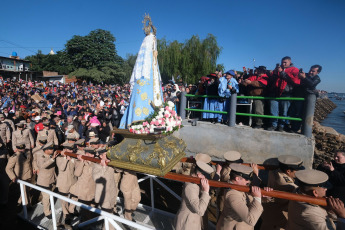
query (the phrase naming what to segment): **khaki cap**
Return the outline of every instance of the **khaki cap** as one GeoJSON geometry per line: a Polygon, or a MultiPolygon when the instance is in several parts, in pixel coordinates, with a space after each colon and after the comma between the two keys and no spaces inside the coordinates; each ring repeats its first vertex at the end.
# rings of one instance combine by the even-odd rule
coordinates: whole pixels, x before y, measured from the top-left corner
{"type": "Polygon", "coordinates": [[[2,114],[0,114],[0,118],[4,118],[4,115],[2,114]]]}
{"type": "Polygon", "coordinates": [[[232,163],[229,165],[231,169],[231,173],[233,173],[240,176],[244,178],[244,179],[251,180],[253,172],[253,169],[251,167],[244,165],[236,163],[232,163]]]}
{"type": "Polygon", "coordinates": [[[44,122],[43,123],[44,126],[49,126],[50,124],[50,122],[48,121],[44,122]]]}
{"type": "Polygon", "coordinates": [[[44,145],[42,149],[44,150],[49,149],[54,149],[54,143],[51,141],[49,142],[45,145],[44,145]]]}
{"type": "Polygon", "coordinates": [[[236,151],[227,151],[229,152],[225,152],[224,155],[224,159],[228,161],[232,162],[240,160],[242,156],[240,155],[242,154],[236,151]]]}
{"type": "Polygon", "coordinates": [[[106,147],[103,147],[98,149],[97,148],[96,152],[101,155],[102,154],[106,152],[107,152],[107,151],[106,147]]]}
{"type": "Polygon", "coordinates": [[[92,131],[90,132],[89,133],[89,137],[93,137],[97,135],[92,131]]]}
{"type": "Polygon", "coordinates": [[[99,138],[94,138],[90,139],[89,143],[92,144],[99,144],[99,138]]]}
{"type": "Polygon", "coordinates": [[[306,170],[300,170],[295,173],[296,178],[301,182],[306,185],[311,186],[318,186],[325,183],[329,178],[327,174],[321,171],[312,169],[308,169],[306,170]]]}
{"type": "Polygon", "coordinates": [[[88,153],[94,153],[95,152],[95,148],[91,147],[88,147],[84,148],[84,151],[88,153]]]}
{"type": "Polygon", "coordinates": [[[292,168],[296,168],[297,169],[301,167],[303,162],[301,158],[297,156],[289,155],[282,155],[278,157],[278,159],[279,163],[287,166],[292,168]]]}
{"type": "Polygon", "coordinates": [[[72,143],[64,142],[62,145],[63,147],[69,149],[73,149],[74,147],[74,143],[72,143]]]}
{"type": "Polygon", "coordinates": [[[20,123],[18,123],[15,125],[21,128],[24,127],[24,123],[19,122],[20,123]]]}
{"type": "Polygon", "coordinates": [[[197,153],[199,154],[196,154],[195,159],[197,161],[201,161],[206,163],[207,164],[211,162],[211,157],[209,155],[201,153],[197,153]]]}
{"type": "Polygon", "coordinates": [[[81,139],[77,140],[74,144],[80,146],[84,146],[85,144],[85,139],[81,139]]]}
{"type": "Polygon", "coordinates": [[[197,168],[202,169],[200,170],[204,175],[204,173],[208,174],[212,174],[210,173],[214,172],[213,168],[209,165],[203,161],[198,161],[196,162],[197,168]]]}

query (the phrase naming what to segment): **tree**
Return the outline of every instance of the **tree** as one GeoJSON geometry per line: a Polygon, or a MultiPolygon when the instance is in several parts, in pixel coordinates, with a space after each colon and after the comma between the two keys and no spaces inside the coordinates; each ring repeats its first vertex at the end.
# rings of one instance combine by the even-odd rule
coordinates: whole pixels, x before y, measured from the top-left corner
{"type": "Polygon", "coordinates": [[[215,71],[217,64],[217,58],[219,57],[221,50],[217,43],[216,37],[209,33],[203,41],[198,36],[194,35],[184,43],[180,43],[177,41],[167,42],[165,38],[158,40],[157,46],[158,52],[158,60],[160,67],[161,76],[163,81],[168,81],[173,75],[175,78],[180,75],[183,78],[184,82],[191,83],[195,83],[203,76],[215,71]]]}
{"type": "Polygon", "coordinates": [[[88,35],[84,36],[78,36],[76,35],[65,44],[65,50],[75,69],[81,68],[90,69],[102,67],[106,63],[111,62],[115,62],[118,58],[115,47],[115,37],[108,31],[100,29],[96,29],[98,30],[91,31],[88,35]]]}
{"type": "Polygon", "coordinates": [[[83,68],[79,68],[68,75],[72,76],[76,76],[77,78],[81,78],[86,80],[88,81],[92,80],[91,81],[116,84],[124,84],[128,82],[126,76],[125,72],[123,71],[123,67],[121,64],[112,62],[107,62],[109,63],[106,63],[102,66],[89,69],[83,68]]]}

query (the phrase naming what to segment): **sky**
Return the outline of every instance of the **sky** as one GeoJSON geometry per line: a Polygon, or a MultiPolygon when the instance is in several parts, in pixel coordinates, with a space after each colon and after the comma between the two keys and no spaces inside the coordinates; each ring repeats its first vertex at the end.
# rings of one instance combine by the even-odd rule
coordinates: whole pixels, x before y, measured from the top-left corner
{"type": "Polygon", "coordinates": [[[197,35],[202,39],[210,33],[216,36],[218,43],[222,50],[217,62],[224,65],[226,70],[233,69],[242,71],[243,66],[251,68],[255,66],[263,65],[272,70],[283,56],[290,56],[295,66],[307,72],[313,64],[320,64],[323,68],[320,74],[321,82],[318,88],[326,90],[345,93],[345,79],[344,75],[345,57],[345,1],[341,0],[230,0],[215,0],[211,1],[199,0],[170,1],[164,0],[124,0],[120,1],[110,0],[100,0],[96,1],[84,0],[18,0],[10,4],[2,4],[0,18],[2,29],[0,33],[0,56],[9,56],[14,50],[22,58],[29,55],[34,55],[39,49],[47,55],[52,47],[55,51],[62,50],[67,41],[75,35],[85,36],[91,31],[97,29],[109,30],[116,38],[115,44],[118,54],[124,58],[129,54],[136,54],[145,36],[142,27],[143,16],[147,13],[151,16],[153,24],[157,29],[157,39],[165,37],[169,41],[177,40],[182,43],[187,40],[193,35],[197,35]]]}

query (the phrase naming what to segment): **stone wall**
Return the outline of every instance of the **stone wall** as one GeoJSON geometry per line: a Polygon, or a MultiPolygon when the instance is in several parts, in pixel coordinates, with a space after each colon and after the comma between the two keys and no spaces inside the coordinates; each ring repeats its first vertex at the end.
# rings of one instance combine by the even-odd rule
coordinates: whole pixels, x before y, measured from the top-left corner
{"type": "Polygon", "coordinates": [[[285,155],[289,154],[301,157],[304,163],[307,168],[312,168],[314,149],[314,142],[313,140],[302,135],[283,132],[277,132],[255,129],[245,126],[227,127],[229,126],[218,124],[213,124],[209,122],[197,122],[197,126],[193,126],[185,120],[183,122],[184,127],[173,134],[177,137],[182,139],[186,142],[187,146],[186,152],[187,156],[194,155],[197,153],[208,153],[213,159],[223,160],[223,154],[227,151],[233,150],[238,151],[242,154],[242,157],[245,162],[266,163],[270,164],[276,162],[276,158],[281,155],[285,155]]]}
{"type": "Polygon", "coordinates": [[[324,162],[327,158],[333,159],[334,152],[338,150],[344,150],[345,146],[345,135],[340,134],[335,130],[332,128],[320,125],[318,122],[314,122],[313,129],[313,134],[315,139],[314,160],[313,164],[313,168],[316,168],[320,163],[324,162]]]}
{"type": "Polygon", "coordinates": [[[328,98],[318,98],[316,102],[314,117],[314,120],[319,122],[323,120],[332,110],[336,108],[336,105],[328,98]]]}

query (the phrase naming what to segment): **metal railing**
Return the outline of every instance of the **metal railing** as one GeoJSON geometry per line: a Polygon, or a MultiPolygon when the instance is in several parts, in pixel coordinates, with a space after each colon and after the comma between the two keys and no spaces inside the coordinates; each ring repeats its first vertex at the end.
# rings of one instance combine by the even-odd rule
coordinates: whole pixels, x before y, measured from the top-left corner
{"type": "Polygon", "coordinates": [[[20,185],[23,209],[24,218],[27,219],[28,217],[25,197],[24,192],[24,185],[40,191],[49,194],[50,198],[50,202],[52,215],[53,229],[56,230],[57,226],[55,210],[55,206],[54,197],[59,199],[75,205],[79,207],[95,213],[99,214],[100,216],[79,224],[79,228],[85,226],[104,219],[104,225],[106,230],[109,230],[109,224],[111,224],[114,228],[118,230],[123,230],[115,221],[119,222],[126,225],[139,229],[148,230],[155,229],[153,228],[149,228],[145,226],[117,216],[101,210],[102,209],[95,208],[73,200],[43,188],[21,180],[16,180],[20,185]]]}
{"type": "Polygon", "coordinates": [[[273,119],[280,119],[296,121],[302,121],[302,134],[308,137],[312,137],[312,126],[315,107],[316,99],[316,94],[310,94],[305,98],[281,97],[273,97],[251,96],[237,96],[237,93],[231,94],[231,98],[222,98],[230,101],[230,105],[227,111],[215,111],[199,109],[194,109],[186,108],[187,101],[186,97],[203,98],[213,98],[217,99],[222,97],[217,96],[201,95],[185,94],[187,93],[183,92],[181,94],[180,115],[184,120],[186,116],[186,111],[203,112],[210,113],[223,114],[228,115],[229,125],[232,127],[236,125],[236,116],[242,116],[257,117],[273,119]],[[248,113],[237,113],[236,111],[237,99],[265,100],[278,100],[301,101],[305,101],[306,105],[305,104],[304,108],[305,109],[303,118],[264,115],[248,113]]]}

